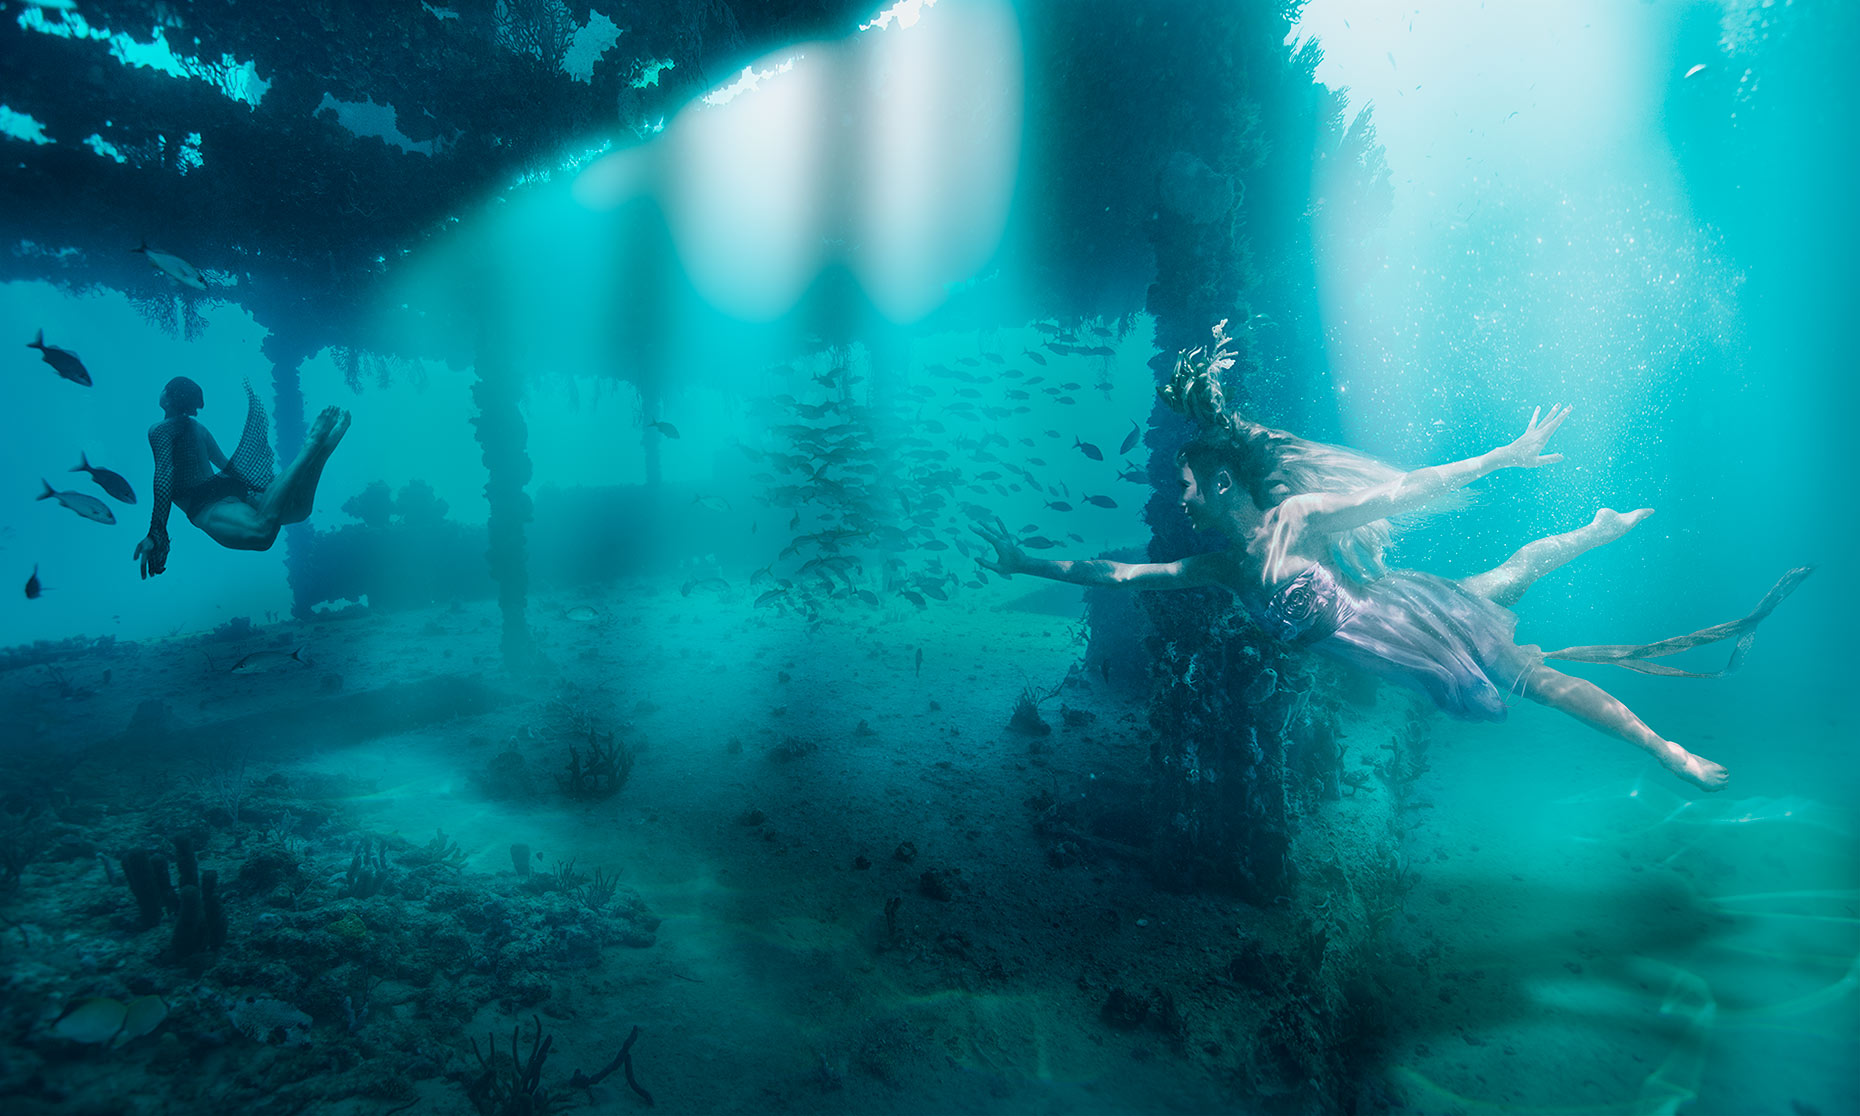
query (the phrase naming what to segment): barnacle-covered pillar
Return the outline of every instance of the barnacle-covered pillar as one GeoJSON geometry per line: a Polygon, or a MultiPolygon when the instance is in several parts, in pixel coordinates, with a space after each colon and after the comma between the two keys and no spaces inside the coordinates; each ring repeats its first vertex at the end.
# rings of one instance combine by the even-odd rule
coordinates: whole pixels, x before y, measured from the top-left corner
{"type": "MultiPolygon", "coordinates": [[[[273,395],[271,410],[274,427],[274,446],[280,468],[292,461],[301,450],[307,431],[299,371],[303,362],[313,355],[317,343],[310,334],[294,327],[295,315],[279,314],[280,323],[269,325],[269,333],[261,347],[262,354],[272,363],[273,395]]],[[[314,603],[303,590],[302,569],[309,540],[314,530],[307,522],[284,527],[283,536],[288,584],[292,595],[292,615],[301,620],[309,617],[314,603]]]]}
{"type": "Polygon", "coordinates": [[[536,651],[526,619],[527,575],[525,525],[532,517],[532,504],[526,489],[533,470],[527,451],[527,426],[519,408],[522,378],[496,326],[481,317],[475,365],[477,377],[471,392],[478,412],[472,420],[488,476],[485,491],[489,507],[487,556],[491,573],[498,586],[503,625],[501,645],[507,669],[522,672],[536,666],[536,651]]]}

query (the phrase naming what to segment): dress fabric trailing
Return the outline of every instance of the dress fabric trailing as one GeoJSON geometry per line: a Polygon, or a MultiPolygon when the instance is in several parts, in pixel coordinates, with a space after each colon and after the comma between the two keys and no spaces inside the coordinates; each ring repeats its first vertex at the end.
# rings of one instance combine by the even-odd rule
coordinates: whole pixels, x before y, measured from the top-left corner
{"type": "Polygon", "coordinates": [[[1506,696],[1517,693],[1545,656],[1539,646],[1514,644],[1517,617],[1509,609],[1464,590],[1457,582],[1420,571],[1396,570],[1365,584],[1345,585],[1323,565],[1314,563],[1277,591],[1254,615],[1269,633],[1360,667],[1379,677],[1424,693],[1450,716],[1473,721],[1504,721],[1508,712],[1506,696]]]}
{"type": "Polygon", "coordinates": [[[1749,652],[1758,625],[1814,570],[1809,566],[1787,570],[1751,613],[1740,619],[1646,644],[1573,646],[1547,652],[1536,644],[1515,644],[1517,617],[1509,609],[1463,588],[1458,582],[1420,571],[1397,569],[1367,583],[1344,584],[1322,563],[1313,563],[1251,611],[1264,630],[1283,640],[1318,650],[1384,678],[1427,694],[1445,712],[1460,719],[1497,722],[1507,718],[1507,697],[1522,693],[1532,673],[1548,659],[1598,663],[1654,674],[1703,678],[1721,677],[1738,669],[1749,652]],[[1690,671],[1645,661],[1729,639],[1737,640],[1728,664],[1719,671],[1690,671]]]}

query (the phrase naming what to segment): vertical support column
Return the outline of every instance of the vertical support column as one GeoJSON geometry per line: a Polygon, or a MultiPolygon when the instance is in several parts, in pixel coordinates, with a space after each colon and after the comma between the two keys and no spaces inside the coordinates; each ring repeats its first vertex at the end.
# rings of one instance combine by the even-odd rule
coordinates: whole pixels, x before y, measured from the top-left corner
{"type": "MultiPolygon", "coordinates": [[[[270,410],[274,428],[274,445],[279,469],[294,460],[302,447],[308,431],[299,371],[303,362],[311,356],[314,343],[307,335],[286,325],[273,325],[260,350],[272,366],[273,399],[270,410]]],[[[309,559],[314,530],[307,522],[286,526],[282,532],[288,585],[292,595],[291,613],[299,620],[310,618],[313,603],[303,591],[304,580],[299,571],[309,559]]]]}
{"type": "Polygon", "coordinates": [[[526,490],[533,471],[527,452],[527,426],[520,411],[521,377],[492,325],[480,324],[472,395],[479,412],[472,419],[487,474],[485,493],[489,507],[487,559],[493,579],[497,582],[503,622],[502,647],[506,668],[522,674],[536,666],[537,653],[526,619],[527,577],[525,525],[532,517],[532,504],[526,490]]]}

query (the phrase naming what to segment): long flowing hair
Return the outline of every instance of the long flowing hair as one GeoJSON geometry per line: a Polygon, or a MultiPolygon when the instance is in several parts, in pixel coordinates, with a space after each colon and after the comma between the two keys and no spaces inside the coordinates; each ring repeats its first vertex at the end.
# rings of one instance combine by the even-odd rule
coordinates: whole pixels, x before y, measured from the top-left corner
{"type": "MultiPolygon", "coordinates": [[[[1205,476],[1224,466],[1246,487],[1257,507],[1266,511],[1294,494],[1351,492],[1387,483],[1408,472],[1370,455],[1345,447],[1316,441],[1251,421],[1226,407],[1219,375],[1235,363],[1222,322],[1214,328],[1215,347],[1182,353],[1170,385],[1160,390],[1164,400],[1199,426],[1201,432],[1182,449],[1176,460],[1205,476]]],[[[1361,583],[1388,574],[1385,554],[1398,526],[1407,526],[1413,515],[1378,520],[1329,536],[1330,551],[1339,568],[1361,583]]],[[[1465,505],[1464,493],[1454,493],[1438,501],[1432,511],[1465,505]]]]}

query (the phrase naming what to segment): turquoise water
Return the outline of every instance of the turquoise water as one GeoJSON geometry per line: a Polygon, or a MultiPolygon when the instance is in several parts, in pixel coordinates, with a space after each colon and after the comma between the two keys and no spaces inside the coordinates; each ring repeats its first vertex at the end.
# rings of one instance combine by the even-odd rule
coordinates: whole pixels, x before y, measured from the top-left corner
{"type": "MultiPolygon", "coordinates": [[[[1207,35],[1286,64],[1251,131],[1233,122],[1164,11],[944,1],[882,26],[775,44],[680,86],[663,119],[626,121],[473,198],[382,273],[362,313],[333,329],[245,299],[251,245],[164,244],[207,268],[215,289],[96,287],[19,266],[0,287],[0,324],[78,353],[95,383],[72,384],[17,344],[5,358],[14,425],[0,452],[15,497],[0,516],[0,693],[7,730],[4,1089],[26,1107],[190,1112],[271,1103],[304,1111],[490,1111],[470,1042],[554,1032],[549,1092],[606,1063],[636,1024],[639,1082],[664,1107],[700,1111],[1854,1111],[1860,911],[1848,656],[1852,272],[1851,11],[1831,4],[1308,5],[1292,20],[1200,10],[1207,35]],[[1402,533],[1392,563],[1459,578],[1610,507],[1657,509],[1639,529],[1543,578],[1517,606],[1520,641],[1548,646],[1653,640],[1743,616],[1787,568],[1817,566],[1728,678],[1676,680],[1577,666],[1663,735],[1730,768],[1729,788],[1703,796],[1637,752],[1550,709],[1518,701],[1503,725],[1455,723],[1386,684],[1372,703],[1321,691],[1356,764],[1416,721],[1432,744],[1406,806],[1379,790],[1301,802],[1290,892],[1278,903],[1167,883],[1120,829],[1052,829],[1054,803],[1141,814],[1155,745],[1149,682],[1098,648],[1078,589],[978,572],[972,523],[994,515],[1045,558],[1211,549],[1155,491],[1181,427],[1153,406],[1160,339],[1207,335],[1155,277],[1183,275],[1161,227],[1190,212],[1235,223],[1240,293],[1223,305],[1249,356],[1229,390],[1259,420],[1415,467],[1472,457],[1513,439],[1536,407],[1571,403],[1552,466],[1477,481],[1470,505],[1402,533]],[[224,550],[175,511],[168,572],[143,580],[130,555],[148,525],[156,395],[177,374],[203,387],[201,421],[230,451],[255,385],[284,468],[321,407],[347,409],[354,425],[323,471],[311,517],[262,554],[224,550]],[[140,922],[123,854],[179,855],[178,835],[220,876],[227,940],[181,948],[178,908],[140,922]],[[482,438],[519,416],[520,557],[486,557],[511,512],[482,438]],[[1405,865],[1401,909],[1370,934],[1359,917],[1385,851],[1405,865]],[[1332,902],[1351,912],[1302,985],[1293,944],[1332,902]],[[157,996],[163,1017],[134,1037],[75,1009],[157,996]],[[1254,988],[1228,965],[1243,941],[1264,942],[1283,970],[1254,988]],[[36,496],[41,479],[109,506],[109,526],[36,496]],[[1004,726],[1028,688],[1055,732],[1029,740],[1004,726]],[[71,471],[80,455],[129,479],[133,506],[71,471]],[[309,338],[291,377],[265,346],[288,327],[309,338]],[[310,1022],[272,1030],[242,1021],[255,1000],[310,1022]],[[1111,991],[1149,997],[1146,1022],[1118,1026],[1111,991]],[[625,772],[583,783],[579,765],[611,746],[625,772]],[[1342,136],[1372,122],[1376,147],[1352,170],[1342,136]],[[1235,132],[1197,150],[1211,118],[1235,132]]],[[[583,1099],[644,1106],[618,1073],[583,1099]]],[[[1198,258],[1186,271],[1215,285],[1232,260],[1198,258]]],[[[1677,661],[1715,671],[1727,647],[1677,661]]]]}

